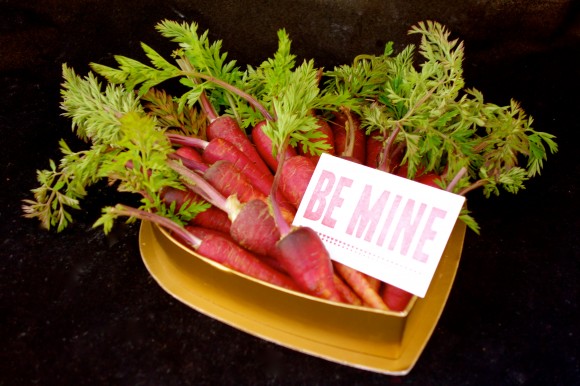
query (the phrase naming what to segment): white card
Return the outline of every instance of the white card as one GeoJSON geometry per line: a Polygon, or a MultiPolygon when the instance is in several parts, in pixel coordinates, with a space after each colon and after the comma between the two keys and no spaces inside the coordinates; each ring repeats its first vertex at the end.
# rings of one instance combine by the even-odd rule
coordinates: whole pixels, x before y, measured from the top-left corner
{"type": "Polygon", "coordinates": [[[464,202],[464,197],[323,153],[320,159],[292,225],[311,227],[318,233],[328,250],[332,259],[421,297],[425,295],[464,202]]]}

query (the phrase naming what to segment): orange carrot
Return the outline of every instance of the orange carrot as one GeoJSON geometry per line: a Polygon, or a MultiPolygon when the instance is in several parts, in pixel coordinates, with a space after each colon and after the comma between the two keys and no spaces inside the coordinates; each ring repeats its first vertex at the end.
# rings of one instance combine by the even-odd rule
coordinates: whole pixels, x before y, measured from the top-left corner
{"type": "Polygon", "coordinates": [[[341,263],[334,261],[333,264],[335,270],[361,299],[365,305],[376,309],[387,310],[389,309],[379,294],[372,287],[367,280],[366,275],[365,275],[358,271],[341,263]]]}
{"type": "Polygon", "coordinates": [[[355,292],[341,279],[339,275],[335,273],[334,276],[334,282],[336,287],[342,298],[345,303],[355,305],[359,305],[359,306],[363,304],[361,300],[355,292]]]}

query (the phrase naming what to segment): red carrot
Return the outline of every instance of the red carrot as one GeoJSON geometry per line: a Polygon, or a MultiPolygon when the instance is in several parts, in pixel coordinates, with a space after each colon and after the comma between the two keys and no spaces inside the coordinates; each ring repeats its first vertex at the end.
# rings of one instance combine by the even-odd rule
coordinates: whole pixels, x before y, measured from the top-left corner
{"type": "Polygon", "coordinates": [[[171,205],[174,201],[176,205],[176,210],[178,210],[186,203],[190,203],[196,201],[200,201],[203,199],[193,191],[187,190],[181,190],[176,188],[170,187],[166,187],[161,190],[160,195],[163,201],[168,205],[171,205]]]}
{"type": "Polygon", "coordinates": [[[236,271],[247,275],[281,287],[293,290],[298,290],[296,284],[288,277],[263,262],[256,256],[229,239],[225,237],[215,234],[206,233],[196,251],[203,256],[215,261],[236,271]]]}
{"type": "MultiPolygon", "coordinates": [[[[267,196],[258,190],[231,162],[223,160],[219,161],[208,167],[207,165],[198,163],[187,159],[183,159],[176,155],[170,154],[169,158],[181,160],[184,167],[177,163],[170,163],[173,169],[183,176],[187,180],[194,180],[198,186],[203,181],[207,184],[219,194],[227,197],[235,195],[240,202],[247,202],[253,199],[259,199],[266,200],[267,196]],[[199,172],[201,175],[196,174],[192,172],[199,172]]],[[[204,188],[199,188],[195,186],[190,186],[197,194],[204,192],[204,188]]],[[[229,226],[219,217],[214,220],[221,222],[221,226],[229,226]]],[[[286,218],[293,219],[294,213],[285,213],[286,218]]],[[[205,200],[210,201],[206,196],[202,196],[205,200]]]]}
{"type": "Polygon", "coordinates": [[[229,233],[236,242],[258,254],[265,255],[274,255],[276,242],[281,238],[274,218],[270,215],[266,196],[261,196],[240,201],[237,196],[224,191],[230,190],[222,184],[232,183],[238,184],[227,170],[218,169],[219,165],[234,167],[228,161],[218,161],[211,167],[203,178],[195,173],[188,170],[176,163],[170,161],[169,165],[186,179],[195,184],[191,188],[208,202],[226,213],[231,222],[229,233]],[[213,180],[215,174],[216,184],[206,184],[205,179],[213,180]],[[222,182],[216,180],[224,176],[226,176],[226,181],[222,182]]]}
{"type": "Polygon", "coordinates": [[[296,290],[297,288],[296,284],[285,275],[274,269],[261,261],[253,254],[239,246],[227,238],[214,235],[205,235],[203,239],[194,235],[176,223],[165,217],[153,213],[123,205],[118,205],[108,209],[108,214],[116,216],[125,216],[137,218],[141,220],[153,222],[163,227],[169,231],[179,240],[195,250],[201,255],[241,273],[255,278],[287,289],[296,290]]]}
{"type": "Polygon", "coordinates": [[[285,159],[283,164],[279,181],[280,186],[280,190],[291,204],[298,208],[308,185],[316,167],[311,158],[299,155],[285,159]]]}
{"type": "Polygon", "coordinates": [[[336,271],[362,300],[364,304],[375,309],[388,310],[387,306],[381,297],[368,282],[366,276],[360,272],[352,268],[338,262],[334,261],[333,265],[336,271]]]}
{"type": "Polygon", "coordinates": [[[204,237],[210,234],[217,235],[222,237],[227,238],[233,241],[231,237],[228,232],[223,232],[218,230],[196,225],[186,225],[185,228],[188,232],[199,238],[203,240],[204,237]]]}
{"type": "MultiPolygon", "coordinates": [[[[257,254],[271,257],[278,262],[282,271],[289,273],[305,292],[312,294],[316,296],[321,296],[321,292],[317,291],[312,291],[310,287],[305,286],[288,271],[289,267],[296,267],[296,260],[289,265],[286,261],[287,257],[283,255],[277,244],[280,239],[280,233],[276,225],[275,219],[270,213],[268,205],[263,200],[252,200],[241,207],[233,216],[232,226],[230,230],[230,234],[234,240],[244,247],[257,254]]],[[[341,300],[349,304],[360,304],[360,299],[334,274],[333,281],[341,300]]]]}
{"type": "Polygon", "coordinates": [[[270,213],[267,203],[263,200],[252,200],[243,205],[233,216],[232,226],[230,230],[231,237],[235,240],[242,246],[247,248],[256,253],[264,255],[275,256],[276,252],[275,246],[280,237],[280,233],[277,227],[274,219],[270,213]]]}
{"type": "Polygon", "coordinates": [[[214,204],[220,209],[225,210],[222,206],[215,204],[215,199],[214,195],[219,197],[236,195],[239,200],[245,202],[255,198],[266,199],[266,196],[254,188],[236,168],[232,164],[227,161],[221,161],[217,162],[207,169],[203,177],[179,162],[172,160],[167,160],[168,165],[179,174],[187,182],[184,184],[208,202],[214,204]],[[191,180],[195,185],[188,184],[191,180]]]}
{"type": "Polygon", "coordinates": [[[209,182],[214,187],[225,197],[236,195],[240,202],[247,202],[253,199],[260,199],[265,200],[267,196],[251,183],[245,174],[241,173],[237,167],[229,161],[221,160],[211,165],[203,175],[204,179],[209,182]]]}
{"type": "MultiPolygon", "coordinates": [[[[231,222],[224,211],[212,205],[204,211],[197,214],[189,223],[224,232],[228,232],[231,225],[231,222]]],[[[176,209],[179,210],[185,203],[204,200],[201,196],[190,190],[182,190],[170,187],[167,187],[162,190],[161,195],[162,198],[165,203],[171,205],[174,201],[176,204],[176,209]]]]}
{"type": "Polygon", "coordinates": [[[380,158],[383,148],[383,142],[372,135],[368,135],[366,139],[366,150],[365,165],[372,168],[376,168],[379,166],[380,158]]]}
{"type": "Polygon", "coordinates": [[[254,146],[248,137],[233,118],[228,116],[220,116],[212,121],[207,128],[207,137],[210,141],[217,138],[221,138],[226,140],[233,144],[244,154],[245,154],[258,169],[265,173],[270,173],[270,170],[258,153],[254,146]]]}
{"type": "Polygon", "coordinates": [[[309,227],[297,227],[282,236],[276,245],[278,252],[277,256],[285,270],[304,291],[312,295],[322,298],[339,302],[343,300],[336,286],[334,280],[334,273],[330,257],[325,247],[317,233],[309,227]]]}
{"type": "MultiPolygon", "coordinates": [[[[226,160],[234,164],[246,177],[249,182],[266,196],[270,194],[272,184],[274,178],[272,174],[269,170],[265,172],[257,167],[249,158],[230,142],[222,138],[215,138],[208,142],[197,138],[192,138],[174,134],[168,134],[169,139],[174,143],[179,144],[185,144],[202,149],[202,158],[204,162],[211,164],[221,160],[226,160]]],[[[279,191],[275,193],[278,202],[283,208],[287,218],[293,218],[296,209],[289,204],[284,196],[279,191]]]]}
{"type": "MultiPolygon", "coordinates": [[[[255,146],[262,159],[263,159],[274,173],[277,169],[278,163],[277,158],[273,153],[273,144],[271,139],[267,136],[263,130],[264,125],[266,125],[268,121],[262,121],[255,125],[251,132],[252,139],[255,146]]],[[[291,147],[287,147],[285,159],[296,155],[297,154],[295,149],[291,147]]]]}
{"type": "MultiPolygon", "coordinates": [[[[282,191],[294,205],[299,205],[314,171],[315,167],[311,159],[303,156],[296,156],[285,160],[280,171],[279,183],[282,191]]],[[[387,309],[376,291],[376,280],[372,281],[367,280],[366,275],[345,266],[340,269],[342,269],[344,276],[354,283],[347,282],[358,296],[362,298],[366,303],[376,308],[387,309]]],[[[355,304],[352,296],[348,302],[355,304]]]]}
{"type": "MultiPolygon", "coordinates": [[[[209,234],[215,234],[221,237],[226,238],[235,243],[236,243],[229,232],[224,232],[214,229],[207,228],[202,226],[193,226],[190,225],[186,226],[186,230],[203,240],[204,237],[209,234]]],[[[273,268],[287,277],[291,280],[287,274],[276,259],[270,256],[266,255],[261,255],[254,252],[250,251],[252,253],[261,261],[273,268]]],[[[296,291],[300,291],[296,284],[294,286],[296,291]]]]}
{"type": "Polygon", "coordinates": [[[203,162],[201,155],[198,151],[193,148],[189,146],[182,146],[175,151],[176,154],[186,159],[192,160],[198,162],[203,162]]]}
{"type": "Polygon", "coordinates": [[[265,194],[268,194],[273,180],[273,176],[269,169],[265,171],[257,167],[246,154],[242,152],[232,143],[222,138],[216,138],[207,143],[202,155],[204,161],[210,164],[220,160],[227,160],[234,164],[241,172],[245,174],[254,186],[265,194]]]}
{"type": "Polygon", "coordinates": [[[406,308],[410,301],[413,297],[413,294],[392,285],[385,283],[383,290],[382,297],[385,303],[390,310],[395,311],[402,311],[406,308]]]}
{"type": "MultiPolygon", "coordinates": [[[[221,159],[226,159],[233,163],[247,178],[251,184],[267,197],[271,192],[274,181],[274,177],[270,171],[265,172],[255,167],[243,153],[236,153],[236,149],[225,140],[218,138],[210,142],[203,153],[203,157],[206,162],[211,163],[221,159]]],[[[276,190],[274,197],[284,212],[286,219],[293,218],[297,208],[292,206],[284,196],[280,190],[276,190]]]]}
{"type": "MultiPolygon", "coordinates": [[[[217,138],[209,142],[203,153],[202,157],[206,162],[211,163],[221,160],[228,160],[234,164],[247,178],[249,182],[266,196],[270,194],[274,178],[272,174],[269,170],[265,171],[257,168],[246,155],[242,153],[226,140],[217,138]]],[[[287,214],[293,216],[296,208],[292,207],[278,189],[275,195],[275,199],[287,214]]]]}
{"type": "Polygon", "coordinates": [[[226,212],[212,205],[212,206],[202,212],[198,214],[191,220],[188,224],[200,226],[209,229],[219,231],[225,233],[229,233],[231,226],[231,221],[228,216],[226,212]]]}
{"type": "Polygon", "coordinates": [[[278,165],[270,195],[273,214],[277,228],[280,232],[281,238],[276,244],[277,251],[276,255],[285,270],[306,293],[330,300],[339,302],[343,299],[336,287],[333,269],[329,254],[317,233],[309,227],[299,227],[293,228],[284,220],[278,202],[274,197],[279,188],[279,183],[285,159],[285,152],[291,135],[288,133],[283,140],[275,145],[277,149],[278,165]]]}
{"type": "Polygon", "coordinates": [[[242,172],[247,175],[247,178],[259,189],[266,194],[268,194],[273,180],[273,176],[269,169],[265,171],[257,167],[247,155],[231,142],[223,138],[218,137],[208,141],[197,138],[189,137],[177,134],[167,134],[168,139],[174,144],[178,144],[201,149],[201,156],[204,163],[211,164],[221,160],[226,160],[232,163],[242,172]]]}
{"type": "MultiPolygon", "coordinates": [[[[280,237],[274,218],[270,215],[266,197],[248,200],[244,205],[235,199],[226,198],[218,189],[211,185],[203,183],[203,179],[195,174],[182,169],[179,165],[173,164],[174,168],[183,173],[184,177],[197,184],[192,188],[197,190],[205,199],[213,205],[212,207],[225,213],[229,221],[229,227],[223,229],[234,242],[256,254],[269,265],[281,272],[285,272],[276,255],[277,251],[275,246],[280,237]]],[[[218,170],[214,168],[228,161],[219,161],[212,166],[213,170],[218,170]]],[[[216,172],[217,177],[229,174],[216,172]]],[[[207,222],[203,226],[208,227],[207,222]]]]}

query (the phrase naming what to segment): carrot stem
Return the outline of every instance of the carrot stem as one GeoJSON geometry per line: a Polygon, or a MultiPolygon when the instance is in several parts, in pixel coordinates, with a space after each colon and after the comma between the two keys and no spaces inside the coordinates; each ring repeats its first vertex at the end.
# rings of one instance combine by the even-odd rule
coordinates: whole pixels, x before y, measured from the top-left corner
{"type": "Polygon", "coordinates": [[[352,157],[354,152],[355,141],[355,124],[349,109],[345,107],[341,107],[341,111],[345,114],[347,118],[345,123],[346,137],[346,142],[344,150],[341,156],[352,157]]]}
{"type": "Polygon", "coordinates": [[[452,192],[455,187],[459,181],[467,172],[467,171],[466,167],[462,167],[454,177],[447,187],[445,191],[452,192]]]}
{"type": "MultiPolygon", "coordinates": [[[[200,95],[200,102],[202,109],[205,113],[207,118],[211,122],[217,118],[217,113],[214,108],[211,104],[204,89],[200,95]]],[[[187,71],[195,71],[191,64],[188,60],[178,59],[177,62],[180,66],[182,70],[187,71]]],[[[193,82],[199,85],[199,79],[194,79],[193,82]]]]}
{"type": "Polygon", "coordinates": [[[205,140],[198,138],[179,134],[171,133],[165,133],[166,136],[172,144],[177,145],[189,146],[200,149],[204,149],[208,146],[209,142],[205,140]]]}
{"type": "Polygon", "coordinates": [[[460,191],[458,194],[464,196],[468,193],[483,186],[487,183],[487,181],[483,179],[480,179],[469,186],[460,191]]]}
{"type": "Polygon", "coordinates": [[[190,159],[184,157],[176,153],[170,153],[167,157],[173,160],[180,160],[183,164],[183,165],[192,170],[195,170],[204,173],[209,168],[206,164],[190,159]]]}
{"type": "Polygon", "coordinates": [[[274,177],[274,179],[271,187],[270,196],[271,206],[272,204],[273,216],[277,226],[280,232],[281,238],[287,235],[291,230],[291,226],[285,221],[280,208],[278,204],[276,199],[280,177],[282,174],[283,165],[285,160],[286,152],[285,150],[288,145],[289,138],[287,137],[281,144],[277,154],[278,164],[274,177]]]}
{"type": "Polygon", "coordinates": [[[158,214],[121,204],[117,204],[115,207],[111,208],[111,212],[119,216],[133,217],[145,221],[149,221],[157,224],[169,230],[177,235],[195,249],[199,249],[202,240],[187,232],[187,230],[171,220],[158,214]]]}
{"type": "Polygon", "coordinates": [[[200,96],[200,103],[202,107],[202,109],[205,113],[210,123],[217,119],[218,117],[217,113],[214,108],[211,104],[209,100],[205,91],[203,91],[200,96]]]}
{"type": "MultiPolygon", "coordinates": [[[[207,81],[215,84],[237,95],[247,101],[251,105],[257,109],[268,121],[273,121],[274,119],[262,104],[255,98],[251,95],[236,87],[215,77],[198,72],[193,69],[187,69],[182,67],[184,75],[192,76],[196,78],[203,79],[207,81]]],[[[181,63],[186,61],[182,59],[177,61],[181,63]]]]}
{"type": "Polygon", "coordinates": [[[397,135],[401,130],[401,126],[398,121],[395,128],[388,137],[386,147],[385,145],[383,156],[380,163],[379,168],[380,170],[391,173],[392,169],[391,161],[392,153],[392,147],[395,139],[397,135]]]}
{"type": "Polygon", "coordinates": [[[227,212],[227,200],[208,182],[198,174],[189,169],[179,162],[172,160],[166,161],[170,167],[186,180],[193,182],[193,185],[189,183],[185,183],[187,187],[201,196],[207,201],[213,205],[227,212]]]}

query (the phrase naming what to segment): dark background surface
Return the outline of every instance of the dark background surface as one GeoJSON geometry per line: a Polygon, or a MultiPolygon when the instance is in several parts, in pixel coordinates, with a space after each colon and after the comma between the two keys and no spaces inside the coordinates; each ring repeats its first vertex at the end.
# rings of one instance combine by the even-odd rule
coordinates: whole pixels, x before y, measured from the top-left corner
{"type": "Polygon", "coordinates": [[[579,130],[580,28],[578,2],[564,1],[436,1],[403,2],[399,1],[267,1],[243,5],[235,1],[0,1],[0,164],[2,187],[0,211],[0,300],[1,342],[0,385],[77,385],[82,384],[143,385],[580,385],[578,290],[580,251],[578,134],[579,130]],[[225,52],[243,64],[257,64],[276,50],[276,30],[284,26],[292,37],[294,52],[325,66],[350,62],[357,53],[380,53],[386,41],[395,40],[397,49],[413,41],[405,32],[416,22],[429,19],[440,21],[466,44],[466,85],[480,89],[489,101],[504,105],[514,97],[535,120],[535,129],[557,134],[561,152],[549,158],[542,176],[531,181],[524,192],[485,200],[478,194],[469,197],[470,207],[483,230],[481,236],[468,233],[456,281],[440,322],[413,371],[405,377],[393,377],[359,370],[318,359],[260,340],[200,314],[168,296],[147,273],[139,255],[136,226],[121,227],[109,238],[91,227],[102,205],[115,202],[115,194],[104,189],[96,190],[73,226],[59,234],[41,230],[35,221],[21,218],[21,201],[35,185],[35,170],[47,168],[49,158],[59,159],[58,140],[64,138],[74,147],[78,145],[59,109],[60,69],[64,61],[84,75],[90,62],[110,63],[113,53],[139,58],[141,40],[162,51],[175,48],[155,33],[153,26],[163,18],[197,22],[216,39],[222,39],[225,52]]]}

